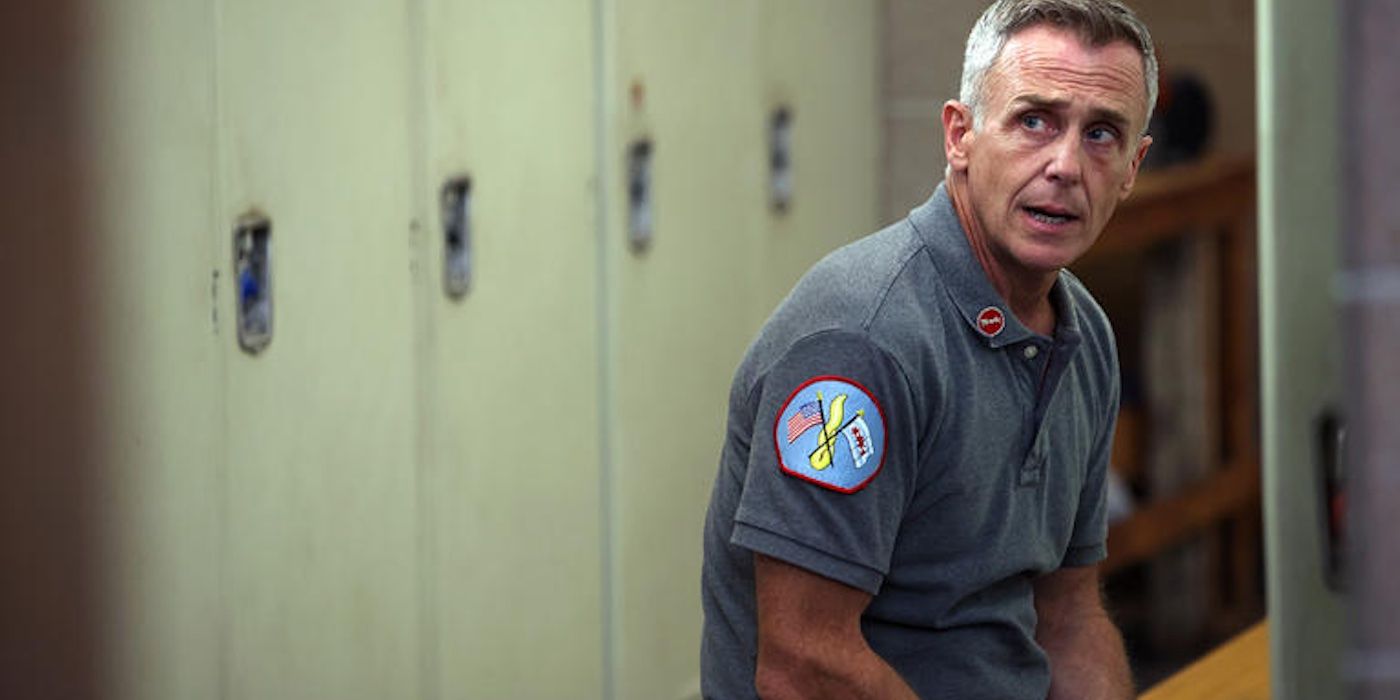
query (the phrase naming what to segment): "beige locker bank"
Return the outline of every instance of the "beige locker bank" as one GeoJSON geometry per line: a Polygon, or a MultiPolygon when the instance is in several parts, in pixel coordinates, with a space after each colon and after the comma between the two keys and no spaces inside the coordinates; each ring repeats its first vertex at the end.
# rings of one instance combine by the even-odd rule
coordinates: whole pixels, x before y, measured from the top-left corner
{"type": "Polygon", "coordinates": [[[80,117],[86,135],[94,333],[80,341],[98,379],[90,440],[101,487],[98,684],[116,698],[686,698],[698,695],[700,529],[720,446],[729,379],[754,331],[804,269],[832,248],[877,227],[877,3],[872,1],[426,0],[319,2],[131,0],[83,7],[80,117]]]}

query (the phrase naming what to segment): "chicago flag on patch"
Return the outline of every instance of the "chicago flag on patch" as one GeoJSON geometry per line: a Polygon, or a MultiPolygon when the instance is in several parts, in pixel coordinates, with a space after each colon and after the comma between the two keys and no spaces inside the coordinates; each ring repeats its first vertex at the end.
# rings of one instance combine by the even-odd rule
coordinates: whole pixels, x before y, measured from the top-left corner
{"type": "Polygon", "coordinates": [[[855,468],[862,468],[874,452],[869,428],[862,416],[856,416],[842,432],[850,451],[855,468]]]}

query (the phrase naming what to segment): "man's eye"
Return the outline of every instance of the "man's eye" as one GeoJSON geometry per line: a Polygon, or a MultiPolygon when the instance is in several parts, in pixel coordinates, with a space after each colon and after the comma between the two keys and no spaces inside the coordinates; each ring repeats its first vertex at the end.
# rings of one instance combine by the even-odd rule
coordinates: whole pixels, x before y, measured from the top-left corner
{"type": "Polygon", "coordinates": [[[1086,136],[1091,143],[1108,144],[1116,141],[1118,135],[1115,129],[1100,126],[1091,128],[1087,131],[1086,136]]]}
{"type": "Polygon", "coordinates": [[[1046,125],[1045,121],[1041,116],[1033,114],[1029,114],[1021,116],[1021,122],[1022,126],[1030,130],[1037,131],[1044,129],[1046,125]]]}

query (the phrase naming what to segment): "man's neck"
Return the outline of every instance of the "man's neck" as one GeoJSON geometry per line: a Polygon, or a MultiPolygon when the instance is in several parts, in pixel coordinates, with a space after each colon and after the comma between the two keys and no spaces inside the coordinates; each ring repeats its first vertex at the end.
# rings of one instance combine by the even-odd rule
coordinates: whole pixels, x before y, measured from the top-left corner
{"type": "Polygon", "coordinates": [[[1008,304],[1012,312],[1020,322],[1035,333],[1046,336],[1053,336],[1057,316],[1048,295],[1058,278],[1058,271],[1043,273],[1023,270],[1001,262],[991,248],[978,219],[974,216],[967,199],[964,180],[954,173],[946,180],[946,186],[958,217],[973,253],[993,287],[1008,304]]]}

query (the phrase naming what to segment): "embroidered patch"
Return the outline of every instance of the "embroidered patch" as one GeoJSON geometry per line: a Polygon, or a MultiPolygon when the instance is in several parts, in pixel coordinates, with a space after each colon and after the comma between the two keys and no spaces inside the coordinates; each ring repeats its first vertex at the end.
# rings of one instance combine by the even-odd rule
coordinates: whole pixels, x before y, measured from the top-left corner
{"type": "Polygon", "coordinates": [[[977,328],[984,335],[990,338],[999,334],[1005,328],[1005,318],[1003,313],[998,307],[987,307],[980,312],[977,318],[977,328]]]}
{"type": "Polygon", "coordinates": [[[774,422],[774,441],[782,471],[791,476],[843,493],[855,493],[870,483],[883,466],[886,438],[884,415],[873,395],[856,381],[836,376],[822,376],[810,379],[790,395],[774,422]]]}

